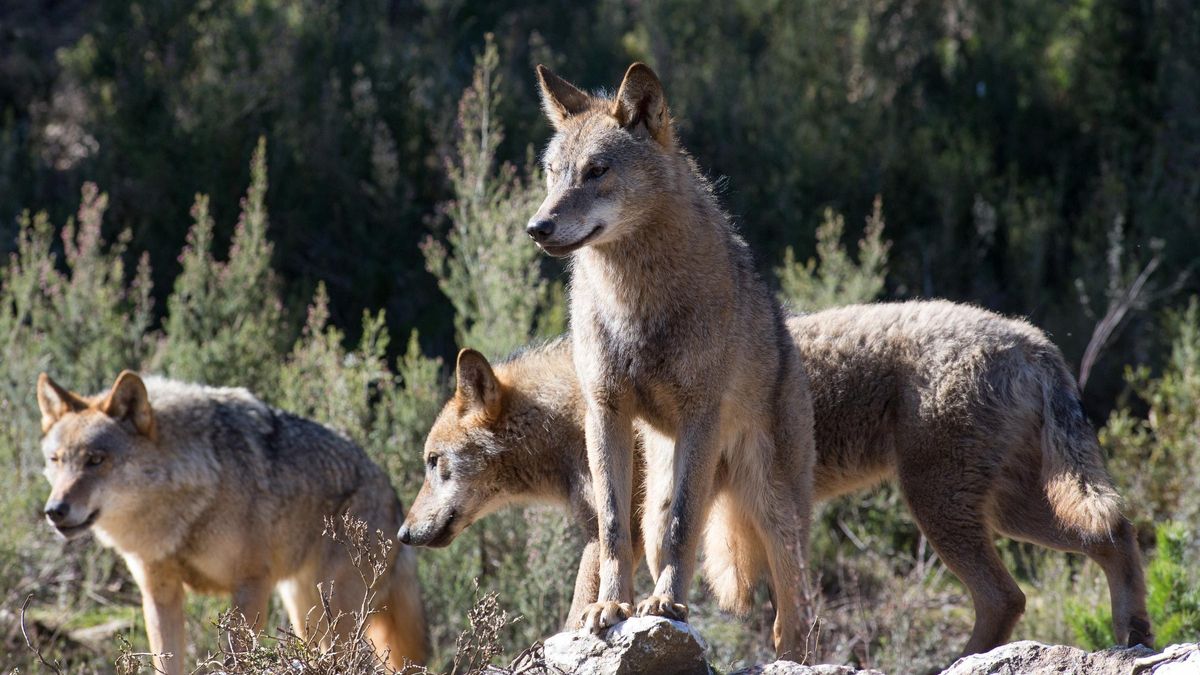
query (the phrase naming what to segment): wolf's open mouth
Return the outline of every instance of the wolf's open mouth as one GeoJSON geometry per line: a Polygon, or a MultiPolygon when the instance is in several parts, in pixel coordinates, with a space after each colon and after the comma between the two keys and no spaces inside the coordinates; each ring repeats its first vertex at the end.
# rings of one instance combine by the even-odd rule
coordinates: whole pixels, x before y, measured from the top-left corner
{"type": "Polygon", "coordinates": [[[571,244],[556,246],[543,244],[541,246],[544,251],[550,255],[556,257],[562,257],[586,245],[598,235],[605,225],[601,224],[592,229],[587,235],[571,244]]]}
{"type": "Polygon", "coordinates": [[[83,533],[95,523],[99,514],[99,509],[91,513],[85,520],[78,524],[66,526],[60,525],[55,525],[55,529],[63,536],[69,539],[83,533]]]}

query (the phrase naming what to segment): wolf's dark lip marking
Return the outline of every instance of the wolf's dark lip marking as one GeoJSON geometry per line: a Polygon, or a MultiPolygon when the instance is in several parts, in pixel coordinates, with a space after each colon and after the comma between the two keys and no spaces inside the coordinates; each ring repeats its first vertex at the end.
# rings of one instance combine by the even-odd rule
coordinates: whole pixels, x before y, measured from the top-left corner
{"type": "Polygon", "coordinates": [[[584,237],[571,244],[559,246],[545,245],[540,245],[545,252],[554,257],[562,257],[575,251],[589,243],[605,227],[602,225],[597,225],[584,237]]]}
{"type": "Polygon", "coordinates": [[[85,520],[78,524],[67,526],[55,525],[55,529],[62,535],[69,538],[74,535],[82,533],[93,525],[98,518],[99,510],[95,510],[85,520]]]}
{"type": "Polygon", "coordinates": [[[432,548],[441,548],[449,545],[456,538],[457,534],[453,525],[459,514],[455,511],[452,511],[441,528],[436,535],[423,545],[432,548]]]}

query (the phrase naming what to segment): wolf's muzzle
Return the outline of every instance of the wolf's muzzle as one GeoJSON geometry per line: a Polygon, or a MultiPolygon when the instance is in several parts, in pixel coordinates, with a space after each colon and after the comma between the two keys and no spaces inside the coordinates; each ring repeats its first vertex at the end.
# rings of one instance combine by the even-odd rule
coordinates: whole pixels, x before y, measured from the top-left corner
{"type": "Polygon", "coordinates": [[[556,228],[554,221],[549,219],[533,220],[528,225],[526,229],[527,234],[537,243],[541,243],[553,235],[556,228]]]}
{"type": "Polygon", "coordinates": [[[457,534],[453,525],[458,515],[457,511],[451,511],[447,516],[445,522],[435,530],[431,528],[418,526],[415,530],[406,522],[402,525],[397,534],[397,540],[406,545],[436,548],[447,546],[454,540],[457,534]]]}
{"type": "Polygon", "coordinates": [[[45,506],[44,511],[44,515],[49,519],[51,523],[57,525],[67,518],[70,512],[70,504],[63,500],[51,500],[45,506]]]}
{"type": "Polygon", "coordinates": [[[71,539],[86,532],[97,520],[99,515],[99,510],[94,511],[86,517],[83,521],[73,524],[67,524],[66,517],[71,510],[68,504],[64,510],[54,509],[57,516],[57,521],[54,515],[51,515],[51,510],[48,504],[46,511],[47,516],[58,533],[67,539],[71,539]]]}

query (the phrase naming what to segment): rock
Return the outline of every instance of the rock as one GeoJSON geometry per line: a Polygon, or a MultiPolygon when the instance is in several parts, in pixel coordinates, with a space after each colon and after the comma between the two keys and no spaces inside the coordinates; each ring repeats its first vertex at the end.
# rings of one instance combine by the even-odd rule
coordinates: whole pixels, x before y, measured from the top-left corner
{"type": "Polygon", "coordinates": [[[881,671],[875,670],[859,670],[850,666],[828,665],[830,664],[809,666],[783,660],[754,666],[733,672],[729,675],[883,675],[881,671]]]}
{"type": "Polygon", "coordinates": [[[1200,672],[1200,644],[1192,643],[1170,645],[1159,654],[1154,654],[1137,659],[1134,663],[1134,673],[1152,673],[1156,675],[1193,675],[1200,672]]]}
{"type": "Polygon", "coordinates": [[[711,672],[704,658],[708,646],[701,636],[687,624],[658,617],[636,617],[620,623],[608,630],[601,638],[584,631],[566,632],[552,636],[544,642],[545,663],[550,669],[579,675],[707,675],[711,672]]]}
{"type": "MultiPolygon", "coordinates": [[[[582,631],[561,633],[545,640],[542,654],[546,673],[592,675],[712,675],[705,659],[707,645],[701,636],[687,624],[656,617],[639,617],[620,623],[600,637],[582,631]]],[[[990,652],[960,658],[941,675],[1058,675],[1064,673],[1086,673],[1093,675],[1200,675],[1200,644],[1172,645],[1159,654],[1145,647],[1113,648],[1091,653],[1073,647],[1047,645],[1030,640],[1000,646],[990,652]]],[[[737,670],[729,675],[884,675],[878,670],[858,670],[850,666],[830,665],[805,666],[791,661],[777,661],[737,670]]]]}
{"type": "Polygon", "coordinates": [[[88,644],[102,651],[112,643],[113,636],[120,632],[129,630],[134,625],[133,621],[127,618],[118,618],[96,625],[70,631],[69,635],[73,639],[82,643],[88,644]]]}
{"type": "Polygon", "coordinates": [[[1141,646],[1129,648],[1112,648],[1090,653],[1074,647],[1047,645],[1032,641],[1021,641],[1001,646],[987,653],[971,655],[961,658],[944,671],[942,675],[1032,675],[1068,673],[1088,673],[1092,675],[1128,675],[1134,672],[1135,661],[1154,654],[1153,650],[1141,646]]]}

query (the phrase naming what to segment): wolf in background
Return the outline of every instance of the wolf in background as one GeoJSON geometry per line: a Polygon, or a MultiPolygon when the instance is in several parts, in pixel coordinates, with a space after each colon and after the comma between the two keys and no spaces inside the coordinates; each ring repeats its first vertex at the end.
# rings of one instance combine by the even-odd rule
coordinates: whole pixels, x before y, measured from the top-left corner
{"type": "Polygon", "coordinates": [[[812,417],[807,378],[776,299],[755,270],[751,254],[693,160],[678,146],[660,81],[648,66],[633,64],[613,98],[588,95],[541,66],[537,69],[545,112],[556,131],[544,155],[548,194],[526,230],[542,249],[554,256],[571,255],[570,322],[575,367],[585,404],[585,431],[599,527],[599,590],[597,601],[584,610],[584,625],[595,632],[613,625],[631,614],[633,558],[631,528],[634,420],[640,422],[647,466],[642,527],[647,561],[657,582],[653,593],[637,605],[637,613],[687,619],[686,599],[708,510],[719,500],[725,513],[736,515],[770,572],[776,603],[774,638],[777,653],[802,661],[809,624],[806,563],[813,458],[812,417]]]}
{"type": "MultiPolygon", "coordinates": [[[[231,595],[234,610],[256,629],[264,626],[271,589],[279,591],[294,629],[302,636],[308,631],[328,646],[333,635],[352,631],[350,613],[359,609],[368,590],[345,549],[322,534],[325,518],[348,515],[366,522],[370,531],[395,532],[404,514],[386,474],[354,443],[318,423],[269,407],[244,389],[207,387],[151,377],[144,380],[125,370],[109,391],[89,398],[70,392],[42,373],[36,387],[44,434],[42,448],[51,491],[44,515],[61,535],[72,539],[92,529],[102,544],[120,552],[142,591],[144,617],[156,669],[174,675],[190,671],[185,666],[184,589],[231,595]],[[329,591],[333,617],[325,617],[317,584],[329,591]]],[[[426,658],[427,636],[412,550],[393,545],[389,570],[376,587],[367,637],[395,667],[426,658]]]]}
{"type": "MultiPolygon", "coordinates": [[[[986,651],[1006,641],[1024,608],[1024,595],[1002,565],[992,540],[998,534],[1060,550],[1084,553],[1098,563],[1108,577],[1114,634],[1120,643],[1152,645],[1142,568],[1133,526],[1123,517],[1093,430],[1082,415],[1075,383],[1056,347],[1034,326],[969,306],[935,301],[853,306],[788,319],[788,327],[810,373],[816,425],[815,499],[821,501],[897,479],[912,516],[941,558],[970,591],[977,619],[964,654],[986,651]]],[[[477,352],[460,361],[458,401],[486,389],[495,413],[486,417],[460,415],[458,404],[448,404],[430,434],[427,456],[436,451],[443,476],[427,471],[426,482],[410,510],[403,530],[414,544],[447,543],[477,519],[513,501],[567,502],[586,540],[568,626],[575,626],[598,583],[597,531],[584,434],[585,405],[573,368],[570,342],[562,338],[491,367],[477,352]],[[464,361],[476,385],[472,391],[462,388],[464,361]]],[[[723,608],[743,613],[750,609],[753,587],[761,577],[764,553],[739,520],[740,514],[719,502],[706,524],[704,575],[723,608]]]]}

